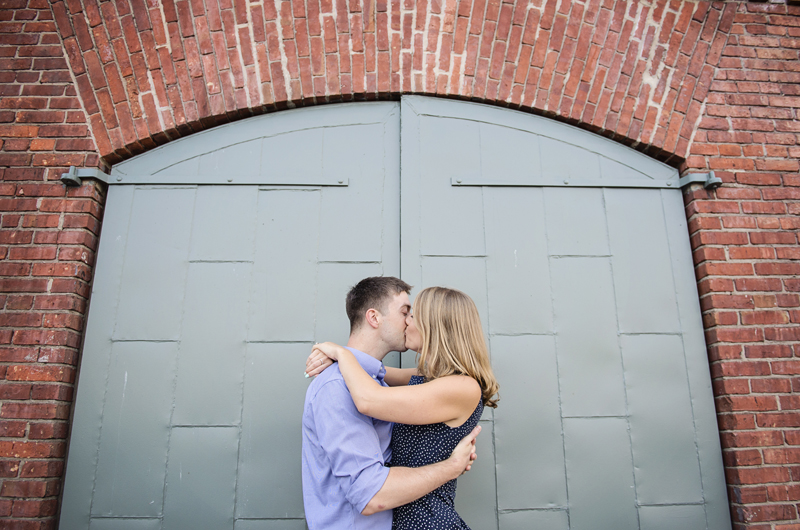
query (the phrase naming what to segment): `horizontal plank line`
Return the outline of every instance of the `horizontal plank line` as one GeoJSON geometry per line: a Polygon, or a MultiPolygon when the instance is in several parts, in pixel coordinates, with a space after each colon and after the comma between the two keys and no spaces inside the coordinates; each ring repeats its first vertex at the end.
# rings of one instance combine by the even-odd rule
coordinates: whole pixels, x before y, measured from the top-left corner
{"type": "Polygon", "coordinates": [[[695,501],[697,502],[674,503],[659,503],[649,504],[637,503],[637,506],[642,507],[660,507],[683,506],[701,506],[705,505],[705,501],[695,501]]]}
{"type": "Polygon", "coordinates": [[[256,521],[284,521],[306,520],[301,517],[279,517],[269,518],[261,517],[263,518],[247,517],[236,517],[235,520],[256,521]]]}
{"type": "Polygon", "coordinates": [[[563,415],[562,418],[565,419],[628,419],[628,415],[609,415],[587,416],[579,416],[563,415]]]}
{"type": "Polygon", "coordinates": [[[252,260],[208,260],[199,259],[195,260],[189,260],[189,263],[249,263],[251,264],[255,262],[252,260]]]}
{"type": "Polygon", "coordinates": [[[620,331],[619,334],[621,335],[628,336],[651,335],[657,336],[661,335],[668,336],[682,336],[684,332],[624,332],[620,331]]]}
{"type": "Polygon", "coordinates": [[[138,342],[143,343],[180,343],[180,340],[168,339],[113,339],[112,337],[111,342],[114,343],[134,343],[138,342]]]}
{"type": "Polygon", "coordinates": [[[171,425],[171,428],[238,428],[242,425],[238,424],[220,424],[198,425],[180,424],[171,425]]]}
{"type": "Polygon", "coordinates": [[[122,520],[162,520],[164,516],[119,516],[97,515],[90,515],[90,519],[100,519],[115,520],[113,519],[122,520]]]}
{"type": "Polygon", "coordinates": [[[545,332],[543,333],[489,333],[489,337],[516,337],[537,336],[556,336],[556,332],[545,332]]]}
{"type": "Polygon", "coordinates": [[[615,256],[608,254],[604,255],[549,255],[548,257],[553,259],[572,258],[611,258],[615,256]]]}
{"type": "Polygon", "coordinates": [[[523,512],[561,512],[569,510],[567,507],[548,507],[546,508],[530,508],[508,509],[499,509],[498,512],[500,514],[509,514],[523,512]]]}
{"type": "Polygon", "coordinates": [[[435,258],[442,257],[468,258],[486,258],[487,256],[486,254],[480,255],[456,254],[420,254],[420,257],[431,257],[435,258]]]}
{"type": "Polygon", "coordinates": [[[314,344],[314,339],[309,340],[287,341],[274,340],[276,341],[262,340],[264,341],[258,340],[244,341],[248,344],[314,344]]]}
{"type": "Polygon", "coordinates": [[[320,264],[381,264],[381,261],[356,261],[340,260],[342,261],[336,260],[318,260],[317,263],[320,264]]]}

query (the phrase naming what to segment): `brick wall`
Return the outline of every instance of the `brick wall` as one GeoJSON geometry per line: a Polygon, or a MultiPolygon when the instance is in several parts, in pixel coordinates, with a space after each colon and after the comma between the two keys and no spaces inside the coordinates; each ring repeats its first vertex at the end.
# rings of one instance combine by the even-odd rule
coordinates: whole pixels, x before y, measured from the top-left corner
{"type": "Polygon", "coordinates": [[[714,76],[686,166],[711,169],[726,182],[712,194],[698,189],[685,194],[710,359],[732,508],[737,527],[794,530],[800,528],[800,413],[800,295],[800,249],[797,238],[800,225],[800,94],[800,13],[795,7],[789,17],[785,6],[752,4],[739,9],[714,76]]]}
{"type": "Polygon", "coordinates": [[[67,191],[56,179],[66,165],[98,166],[117,162],[175,138],[236,119],[290,107],[340,101],[391,98],[407,93],[463,98],[545,115],[608,136],[686,171],[716,171],[726,185],[711,193],[696,185],[685,191],[735,528],[800,530],[800,399],[793,394],[800,385],[800,270],[797,234],[800,221],[800,59],[800,7],[771,3],[590,0],[241,0],[0,0],[0,302],[4,308],[0,327],[0,515],[11,528],[52,528],[55,522],[73,381],[102,209],[104,189],[91,183],[67,191]]]}
{"type": "Polygon", "coordinates": [[[54,528],[62,479],[74,379],[103,199],[101,190],[90,184],[67,192],[58,179],[59,167],[70,165],[98,165],[99,159],[64,55],[48,1],[9,0],[0,3],[0,193],[0,415],[0,528],[54,528]]]}

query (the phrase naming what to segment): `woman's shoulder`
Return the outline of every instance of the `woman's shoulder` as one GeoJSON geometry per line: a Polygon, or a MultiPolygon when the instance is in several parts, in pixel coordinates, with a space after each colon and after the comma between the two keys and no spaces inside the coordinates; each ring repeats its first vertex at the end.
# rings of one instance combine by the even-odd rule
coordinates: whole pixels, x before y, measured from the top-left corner
{"type": "MultiPolygon", "coordinates": [[[[479,399],[482,395],[482,391],[479,383],[474,378],[464,375],[448,375],[429,381],[437,386],[443,391],[461,396],[471,401],[479,399]]],[[[408,384],[413,385],[426,383],[424,376],[413,376],[408,384]]]]}

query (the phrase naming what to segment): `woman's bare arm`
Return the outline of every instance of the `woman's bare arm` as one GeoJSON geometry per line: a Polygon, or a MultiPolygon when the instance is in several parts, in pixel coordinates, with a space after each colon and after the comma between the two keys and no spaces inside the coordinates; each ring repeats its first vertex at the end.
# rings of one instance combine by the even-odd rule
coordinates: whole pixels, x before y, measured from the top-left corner
{"type": "Polygon", "coordinates": [[[408,384],[412,376],[419,375],[417,368],[408,368],[404,369],[391,367],[386,367],[386,374],[384,378],[385,382],[390,386],[404,386],[408,384]]]}
{"type": "Polygon", "coordinates": [[[481,390],[479,384],[470,377],[458,375],[444,377],[420,385],[389,387],[378,385],[363,369],[353,354],[348,350],[332,343],[323,343],[315,346],[315,350],[319,350],[332,359],[338,360],[340,369],[356,406],[362,414],[386,421],[419,425],[451,421],[467,417],[475,408],[481,398],[481,390]]]}
{"type": "MultiPolygon", "coordinates": [[[[306,368],[305,372],[307,378],[319,375],[326,369],[332,365],[335,360],[326,355],[322,350],[314,348],[306,361],[306,368]]],[[[420,374],[416,368],[406,368],[404,369],[386,366],[386,373],[384,380],[388,386],[403,386],[408,385],[412,376],[420,374]]]]}

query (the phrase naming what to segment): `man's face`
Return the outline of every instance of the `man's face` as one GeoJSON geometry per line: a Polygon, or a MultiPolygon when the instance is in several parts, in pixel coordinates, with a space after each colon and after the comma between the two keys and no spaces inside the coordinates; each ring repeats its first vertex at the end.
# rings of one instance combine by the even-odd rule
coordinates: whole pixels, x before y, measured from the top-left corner
{"type": "Polygon", "coordinates": [[[384,342],[389,345],[392,351],[397,351],[401,352],[406,350],[405,343],[406,318],[411,311],[411,307],[409,297],[407,293],[403,292],[396,295],[386,304],[385,313],[381,313],[383,317],[381,327],[381,336],[384,342]]]}

